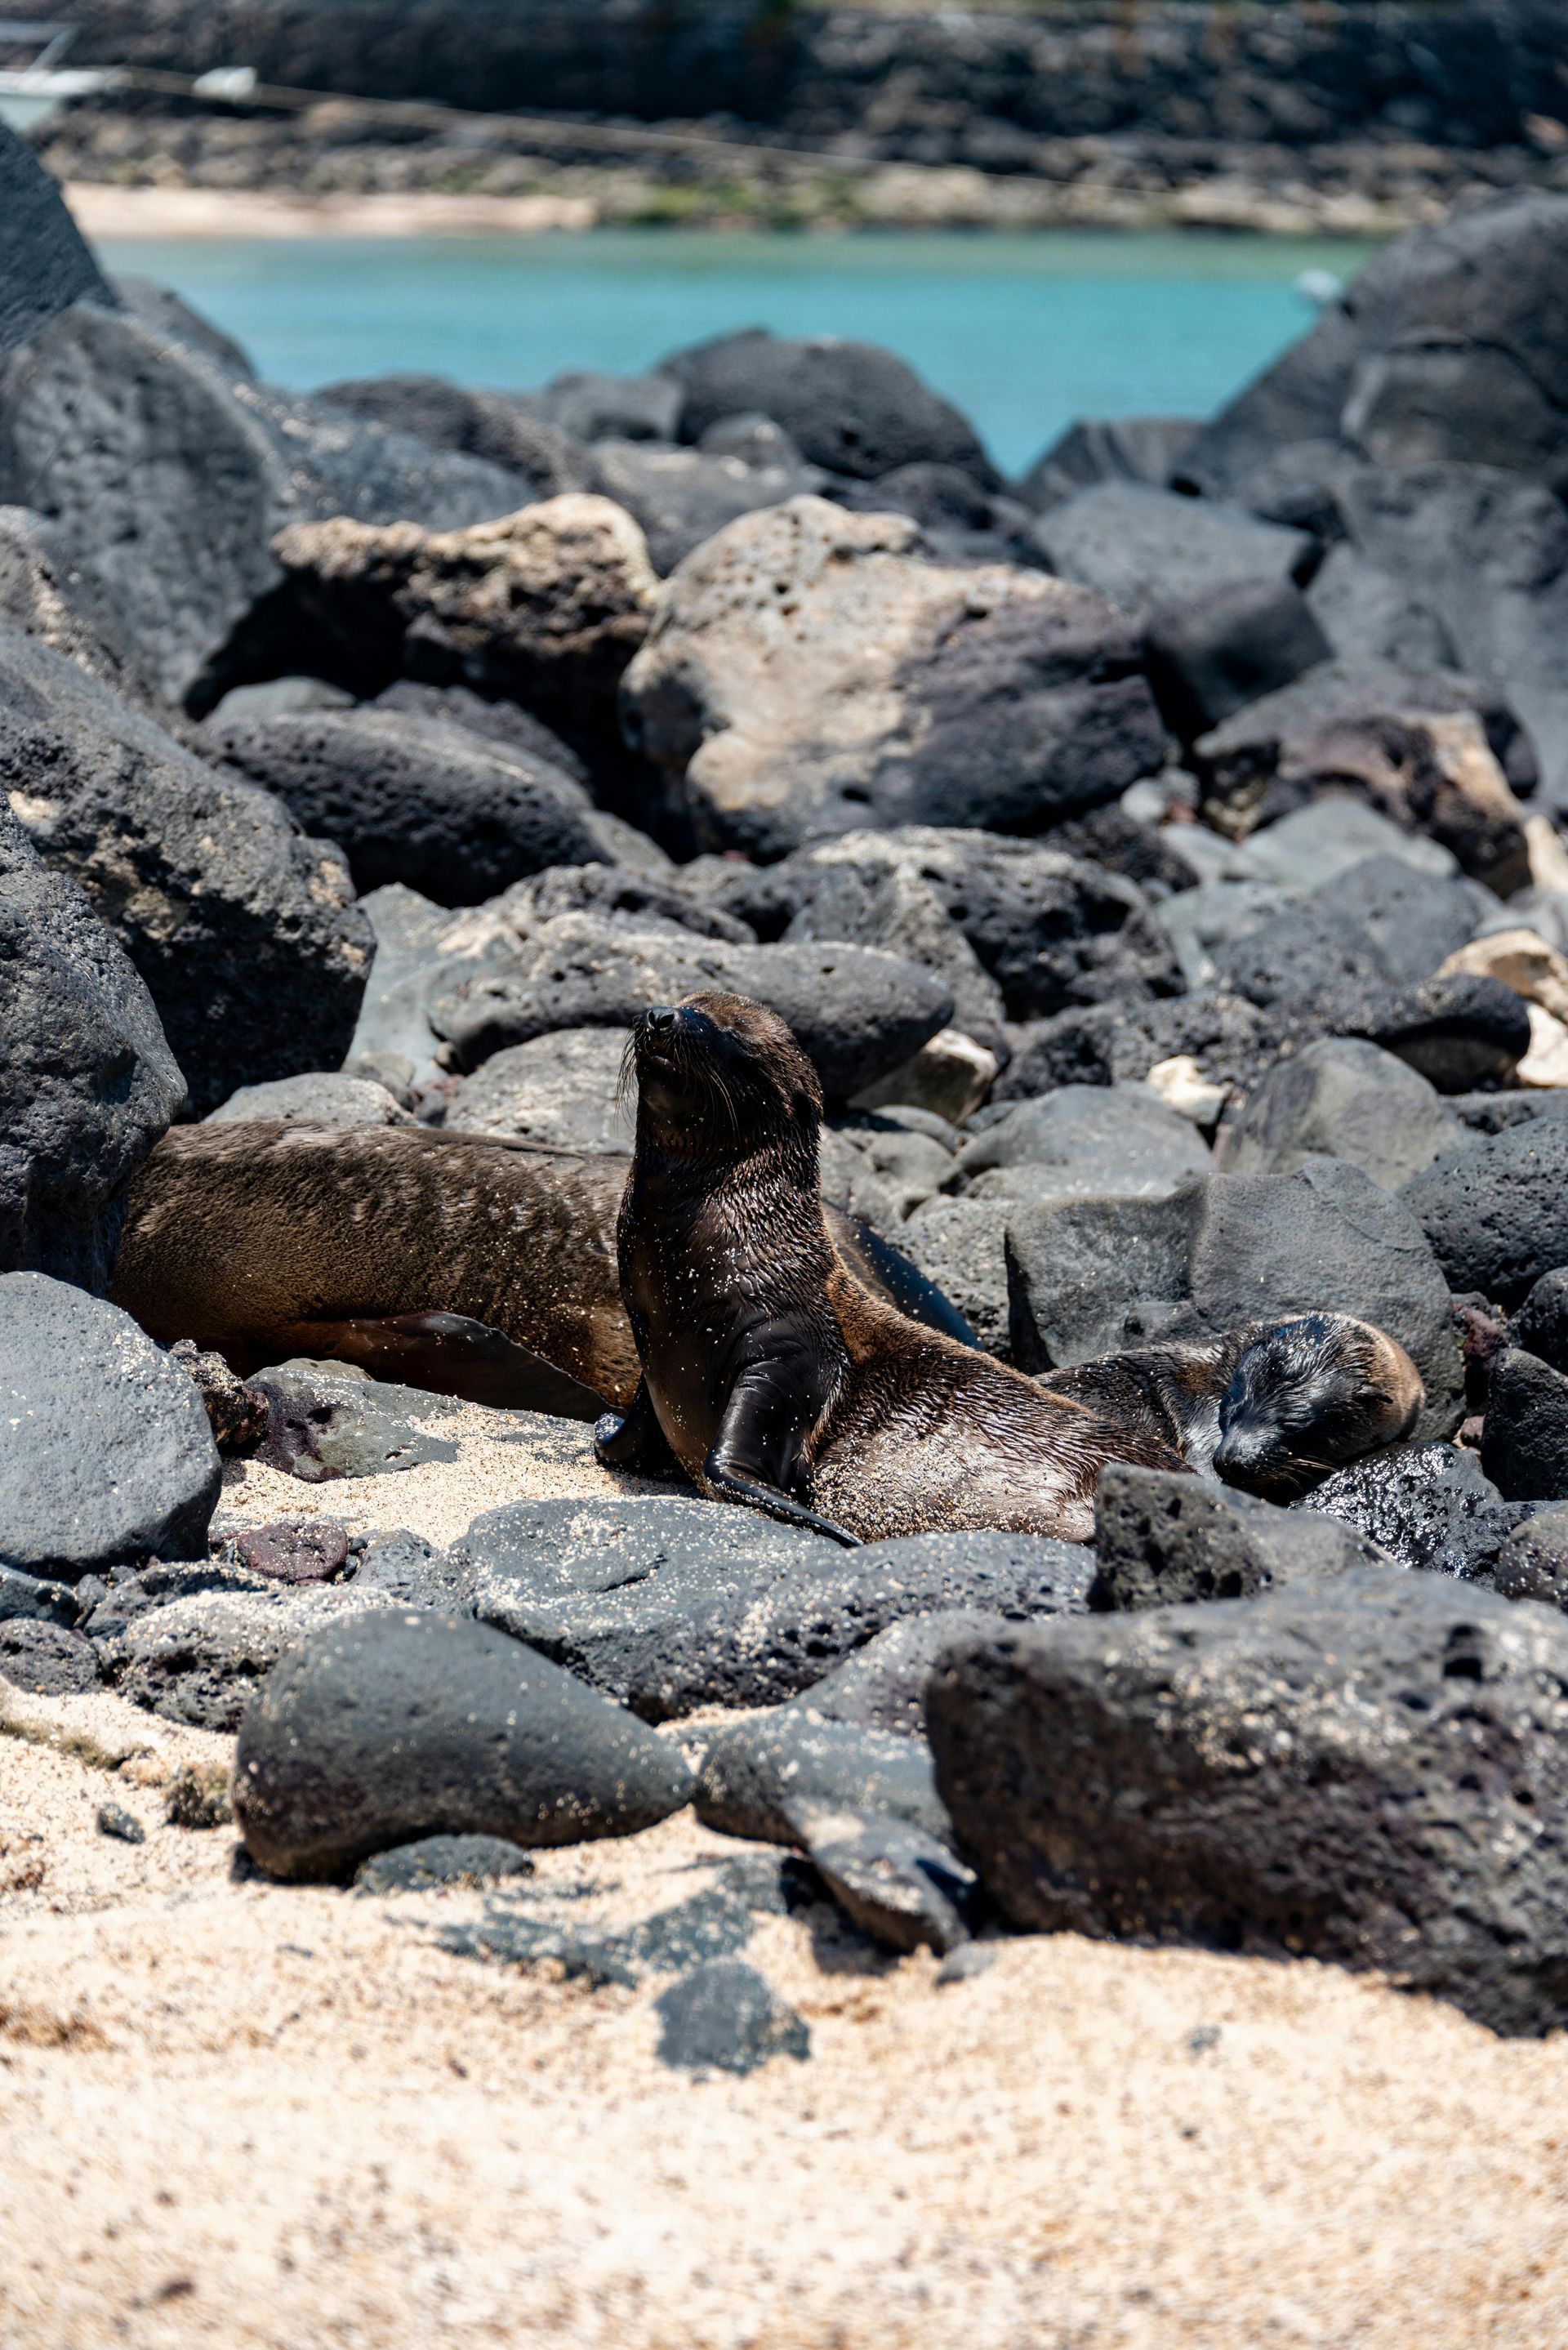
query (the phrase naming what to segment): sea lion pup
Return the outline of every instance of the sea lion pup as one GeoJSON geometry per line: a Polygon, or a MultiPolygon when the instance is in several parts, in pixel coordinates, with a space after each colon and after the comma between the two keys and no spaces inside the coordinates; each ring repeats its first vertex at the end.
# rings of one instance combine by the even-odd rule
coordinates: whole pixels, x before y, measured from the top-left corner
{"type": "Polygon", "coordinates": [[[615,1217],[626,1163],[416,1127],[337,1128],[258,1119],[171,1128],[133,1180],[111,1296],[162,1343],[186,1337],[222,1355],[242,1377],[292,1354],[354,1361],[375,1375],[485,1402],[591,1419],[636,1386],[637,1358],[615,1284],[615,1217]]]}
{"type": "MultiPolygon", "coordinates": [[[[185,1338],[221,1355],[242,1378],[291,1355],[347,1359],[380,1377],[488,1404],[591,1419],[633,1398],[640,1369],[618,1283],[615,1223],[628,1170],[626,1157],[577,1154],[517,1140],[412,1127],[337,1128],[256,1120],[191,1125],[168,1133],[133,1180],[112,1296],[161,1343],[185,1338]]],[[[866,1283],[974,1344],[956,1310],[894,1249],[847,1217],[831,1214],[836,1246],[866,1283]]]]}
{"type": "Polygon", "coordinates": [[[1275,1322],[1253,1322],[1213,1337],[1130,1350],[1039,1376],[1041,1387],[1106,1413],[1123,1426],[1137,1424],[1180,1452],[1189,1465],[1272,1502],[1295,1500],[1339,1468],[1407,1438],[1425,1403],[1424,1382],[1407,1351],[1384,1331],[1347,1315],[1315,1312],[1275,1322]]]}
{"type": "Polygon", "coordinates": [[[1008,1528],[1080,1540],[1092,1534],[1097,1472],[1112,1459],[1181,1470],[1180,1453],[1139,1425],[1125,1432],[1110,1417],[1042,1389],[1020,1372],[918,1324],[870,1293],[834,1252],[824,1222],[817,1168],[822,1097],[814,1068],[780,1017],[747,998],[702,992],[676,1008],[650,1008],[635,1024],[632,1049],[639,1086],[636,1149],[618,1226],[620,1284],[644,1374],[629,1409],[601,1422],[596,1441],[605,1464],[668,1474],[672,1459],[710,1496],[746,1503],[846,1542],[944,1528],[1008,1528]]]}

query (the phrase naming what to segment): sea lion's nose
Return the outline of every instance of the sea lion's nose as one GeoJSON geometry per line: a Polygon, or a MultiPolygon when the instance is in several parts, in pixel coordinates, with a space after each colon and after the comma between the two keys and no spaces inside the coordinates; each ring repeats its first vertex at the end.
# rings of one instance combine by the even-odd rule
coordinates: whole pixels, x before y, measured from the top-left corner
{"type": "Polygon", "coordinates": [[[678,1014],[674,1009],[664,1005],[655,1005],[648,1009],[643,1015],[646,1031],[650,1036],[661,1038],[670,1035],[676,1029],[678,1014]]]}

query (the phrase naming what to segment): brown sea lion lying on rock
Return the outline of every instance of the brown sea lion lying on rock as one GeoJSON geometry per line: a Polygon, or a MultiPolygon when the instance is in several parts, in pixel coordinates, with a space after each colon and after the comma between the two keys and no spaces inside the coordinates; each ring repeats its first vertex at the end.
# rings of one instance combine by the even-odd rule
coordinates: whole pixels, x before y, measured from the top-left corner
{"type": "MultiPolygon", "coordinates": [[[[114,1283],[114,1299],[164,1344],[186,1338],[219,1354],[243,1377],[293,1354],[352,1361],[377,1376],[486,1403],[592,1419],[634,1395],[639,1367],[618,1285],[615,1228],[628,1162],[493,1138],[410,1127],[333,1128],[268,1120],[197,1124],[167,1133],[134,1180],[114,1283]]],[[[836,1248],[862,1282],[907,1311],[967,1336],[958,1314],[899,1253],[846,1216],[828,1211],[836,1248]]]]}

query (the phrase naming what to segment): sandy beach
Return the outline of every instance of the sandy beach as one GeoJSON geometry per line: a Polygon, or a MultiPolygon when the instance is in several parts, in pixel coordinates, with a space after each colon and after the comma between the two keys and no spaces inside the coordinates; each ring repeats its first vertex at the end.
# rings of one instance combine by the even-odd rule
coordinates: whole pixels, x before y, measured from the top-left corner
{"type": "MultiPolygon", "coordinates": [[[[556,2344],[671,2350],[904,2350],[961,2329],[977,2350],[1217,2350],[1243,2342],[1281,2350],[1557,2350],[1568,2271],[1562,2121],[1568,2046],[1501,2043],[1450,2011],[1324,1968],[1100,1947],[1068,1937],[1012,1939],[980,1976],[938,1987],[934,1960],[877,1955],[823,1908],[759,1919],[747,1955],[809,2022],[810,2061],[778,2058],[747,2079],[690,2078],[655,2061],[657,1983],[597,1990],[443,1953],[431,1937],[479,1906],[472,1892],[376,1897],[274,1887],[245,1873],[232,1832],[163,1825],[162,1784],[180,1763],[219,1761],[228,1742],[176,1728],[107,1697],[47,1700],[8,1692],[0,1754],[0,2166],[11,2252],[0,2272],[0,2334],[26,2350],[179,2350],[556,2344]],[[143,1820],[145,1846],[114,1843],[93,1825],[109,1798],[143,1820]]],[[[689,1897],[711,1864],[747,1850],[682,1816],[632,1840],[538,1856],[536,1886],[586,1887],[590,1909],[638,1915],[689,1897]]]]}

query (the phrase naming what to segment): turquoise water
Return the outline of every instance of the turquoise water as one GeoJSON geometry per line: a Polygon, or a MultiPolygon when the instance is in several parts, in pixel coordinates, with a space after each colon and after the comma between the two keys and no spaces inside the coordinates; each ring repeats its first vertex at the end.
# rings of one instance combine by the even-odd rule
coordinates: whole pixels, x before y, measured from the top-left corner
{"type": "Polygon", "coordinates": [[[976,421],[999,464],[1021,469],[1076,415],[1207,414],[1309,325],[1314,312],[1293,283],[1308,268],[1349,276],[1370,249],[1351,242],[1081,232],[1022,235],[722,236],[659,230],[484,240],[101,240],[109,266],[168,283],[247,346],[266,378],[304,390],[336,379],[394,371],[429,371],[501,389],[530,388],[569,368],[635,372],[691,340],[755,323],[783,333],[854,336],[892,347],[976,421]]]}

